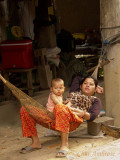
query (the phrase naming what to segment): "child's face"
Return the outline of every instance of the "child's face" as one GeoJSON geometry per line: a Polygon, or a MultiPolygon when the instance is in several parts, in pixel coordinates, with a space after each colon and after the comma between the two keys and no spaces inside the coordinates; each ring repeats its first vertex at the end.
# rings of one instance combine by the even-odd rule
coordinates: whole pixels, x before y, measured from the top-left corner
{"type": "Polygon", "coordinates": [[[51,86],[51,90],[55,95],[60,96],[64,93],[65,88],[63,82],[54,82],[52,88],[51,86]]]}
{"type": "Polygon", "coordinates": [[[96,89],[94,80],[91,78],[86,78],[82,85],[80,86],[82,93],[83,94],[89,96],[91,96],[95,93],[96,89]]]}

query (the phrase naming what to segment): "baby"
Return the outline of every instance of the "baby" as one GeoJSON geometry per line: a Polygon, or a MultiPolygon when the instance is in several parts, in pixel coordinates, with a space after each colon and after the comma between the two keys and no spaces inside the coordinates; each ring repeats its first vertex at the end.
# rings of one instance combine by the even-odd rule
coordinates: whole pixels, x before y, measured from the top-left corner
{"type": "Polygon", "coordinates": [[[53,112],[53,110],[55,106],[55,105],[60,104],[64,103],[63,102],[63,96],[62,96],[65,90],[64,83],[64,81],[62,79],[58,78],[54,79],[53,78],[51,85],[51,89],[50,87],[51,93],[50,92],[48,100],[47,105],[47,109],[51,112],[53,112]]]}
{"type": "MultiPolygon", "coordinates": [[[[51,93],[49,95],[47,105],[46,103],[47,109],[48,110],[50,110],[48,111],[53,112],[55,105],[59,104],[63,104],[63,94],[65,90],[64,81],[62,79],[58,78],[54,79],[53,79],[51,83],[51,89],[50,87],[51,93]]],[[[54,135],[58,132],[56,132],[51,130],[47,130],[46,134],[45,135],[45,136],[54,135]]]]}

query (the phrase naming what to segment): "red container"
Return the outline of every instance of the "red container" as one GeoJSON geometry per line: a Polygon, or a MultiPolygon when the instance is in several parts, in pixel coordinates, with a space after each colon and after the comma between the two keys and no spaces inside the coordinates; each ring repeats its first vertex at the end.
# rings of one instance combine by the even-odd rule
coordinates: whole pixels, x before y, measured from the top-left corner
{"type": "Polygon", "coordinates": [[[23,69],[32,68],[34,65],[33,55],[32,52],[32,41],[30,40],[19,40],[17,41],[5,41],[0,44],[0,51],[2,54],[2,69],[15,68],[25,68],[23,69]]]}

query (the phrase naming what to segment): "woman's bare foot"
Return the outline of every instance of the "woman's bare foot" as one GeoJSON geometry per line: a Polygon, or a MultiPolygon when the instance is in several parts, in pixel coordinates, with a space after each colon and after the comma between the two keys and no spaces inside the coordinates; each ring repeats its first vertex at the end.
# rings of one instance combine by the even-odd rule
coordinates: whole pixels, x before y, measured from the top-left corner
{"type": "Polygon", "coordinates": [[[41,144],[39,140],[38,136],[33,136],[31,137],[32,139],[32,144],[29,146],[32,148],[39,148],[40,149],[41,148],[41,144]]]}
{"type": "Polygon", "coordinates": [[[32,148],[38,148],[38,149],[42,148],[42,147],[41,143],[34,143],[29,146],[32,148]]]}

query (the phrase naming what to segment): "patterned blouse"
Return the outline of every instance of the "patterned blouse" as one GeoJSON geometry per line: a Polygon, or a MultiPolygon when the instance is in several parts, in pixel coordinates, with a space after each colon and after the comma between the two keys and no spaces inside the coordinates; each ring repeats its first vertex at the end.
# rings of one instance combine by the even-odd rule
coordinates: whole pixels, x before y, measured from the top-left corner
{"type": "Polygon", "coordinates": [[[86,96],[81,94],[81,92],[71,92],[68,97],[67,97],[65,102],[67,103],[67,101],[70,101],[71,103],[71,107],[79,109],[88,111],[91,107],[94,102],[94,101],[96,97],[92,96],[86,96]]]}

